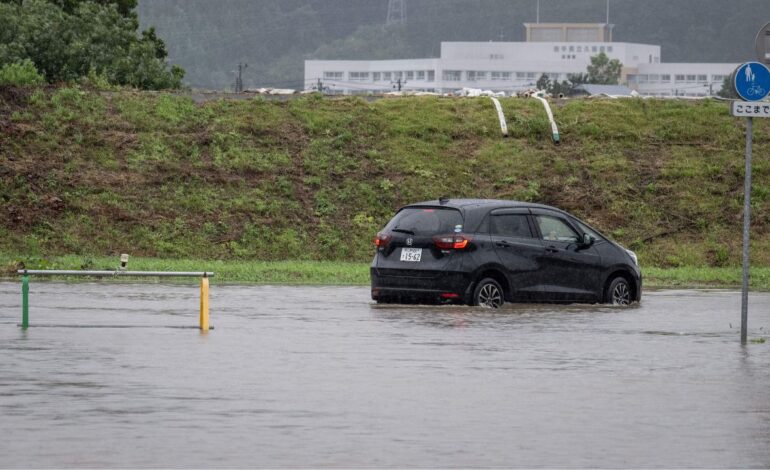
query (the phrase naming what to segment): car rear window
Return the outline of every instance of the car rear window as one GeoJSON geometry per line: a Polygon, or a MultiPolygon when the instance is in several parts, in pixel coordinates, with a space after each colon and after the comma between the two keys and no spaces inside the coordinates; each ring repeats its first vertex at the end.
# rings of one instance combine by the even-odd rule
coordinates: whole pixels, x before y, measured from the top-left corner
{"type": "Polygon", "coordinates": [[[401,211],[389,222],[385,228],[386,231],[393,231],[425,236],[461,232],[463,228],[463,220],[459,211],[454,209],[442,208],[406,208],[401,211]]]}

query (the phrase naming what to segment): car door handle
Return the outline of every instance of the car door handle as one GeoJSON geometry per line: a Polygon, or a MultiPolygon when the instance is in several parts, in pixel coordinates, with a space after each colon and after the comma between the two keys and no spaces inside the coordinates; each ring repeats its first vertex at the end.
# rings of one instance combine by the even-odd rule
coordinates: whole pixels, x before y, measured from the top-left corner
{"type": "Polygon", "coordinates": [[[555,253],[560,251],[559,249],[554,246],[550,246],[545,248],[545,251],[549,253],[555,253]]]}
{"type": "Polygon", "coordinates": [[[509,242],[505,241],[497,241],[496,244],[496,246],[501,247],[509,247],[513,246],[513,244],[509,242]]]}

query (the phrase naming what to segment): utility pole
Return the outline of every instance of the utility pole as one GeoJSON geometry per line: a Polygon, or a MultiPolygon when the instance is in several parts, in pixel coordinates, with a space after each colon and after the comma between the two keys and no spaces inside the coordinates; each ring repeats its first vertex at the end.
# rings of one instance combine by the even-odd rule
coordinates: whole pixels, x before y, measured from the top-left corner
{"type": "Polygon", "coordinates": [[[323,93],[324,89],[323,83],[321,79],[319,78],[317,79],[316,90],[319,92],[323,93]]]}
{"type": "Polygon", "coordinates": [[[241,93],[243,92],[243,88],[242,73],[244,69],[248,67],[248,64],[243,63],[239,63],[238,66],[238,74],[236,79],[235,90],[236,93],[241,93]]]}
{"type": "Polygon", "coordinates": [[[389,0],[388,5],[388,9],[386,22],[386,26],[395,25],[393,24],[401,25],[405,24],[407,20],[406,5],[406,0],[389,0]]]}
{"type": "Polygon", "coordinates": [[[401,80],[403,79],[399,78],[394,82],[392,82],[394,86],[399,92],[402,90],[402,86],[406,84],[407,82],[401,80]]]}

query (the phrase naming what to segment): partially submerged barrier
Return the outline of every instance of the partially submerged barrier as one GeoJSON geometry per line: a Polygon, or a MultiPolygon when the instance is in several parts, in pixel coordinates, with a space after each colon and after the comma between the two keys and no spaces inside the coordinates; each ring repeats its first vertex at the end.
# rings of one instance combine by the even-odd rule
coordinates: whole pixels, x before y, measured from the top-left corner
{"type": "MultiPolygon", "coordinates": [[[[214,272],[177,272],[155,271],[127,271],[123,270],[109,271],[58,270],[17,270],[22,277],[22,322],[20,326],[25,330],[29,327],[29,275],[49,276],[117,277],[200,277],[200,305],[199,328],[202,332],[210,330],[209,321],[209,278],[214,276],[214,272]]],[[[126,263],[121,259],[123,267],[126,263]]]]}

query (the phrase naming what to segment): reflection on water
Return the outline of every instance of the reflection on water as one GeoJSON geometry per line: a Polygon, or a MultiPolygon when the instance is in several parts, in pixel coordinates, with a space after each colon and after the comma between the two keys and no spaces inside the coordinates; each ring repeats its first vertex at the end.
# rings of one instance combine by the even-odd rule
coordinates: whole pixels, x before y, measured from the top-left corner
{"type": "MultiPolygon", "coordinates": [[[[99,284],[31,283],[31,329],[21,332],[19,283],[0,284],[0,467],[405,467],[770,467],[770,343],[739,345],[740,295],[730,291],[667,291],[648,293],[641,306],[630,308],[591,306],[509,305],[498,311],[452,306],[373,306],[364,287],[212,287],[211,297],[213,332],[196,332],[198,297],[196,286],[99,284]]],[[[763,337],[770,326],[770,295],[758,294],[751,297],[749,338],[763,337]]]]}

